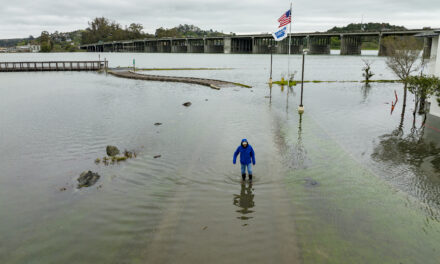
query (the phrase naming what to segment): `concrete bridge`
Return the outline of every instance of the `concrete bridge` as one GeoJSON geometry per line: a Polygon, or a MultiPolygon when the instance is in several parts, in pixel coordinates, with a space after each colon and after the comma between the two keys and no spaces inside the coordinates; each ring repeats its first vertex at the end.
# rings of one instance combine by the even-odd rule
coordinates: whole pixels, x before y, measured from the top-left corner
{"type": "MultiPolygon", "coordinates": [[[[271,34],[259,34],[257,35],[232,35],[217,37],[189,38],[156,38],[106,42],[84,45],[79,48],[92,52],[142,52],[175,53],[202,53],[265,54],[270,53],[270,49],[277,54],[287,54],[289,51],[289,42],[288,38],[276,43],[271,34]]],[[[381,44],[383,38],[391,36],[413,36],[430,30],[428,29],[414,29],[416,30],[394,31],[357,32],[339,33],[320,32],[308,33],[291,33],[292,40],[290,48],[292,54],[300,54],[304,48],[309,48],[309,54],[330,54],[330,41],[333,36],[341,40],[341,55],[360,55],[362,42],[372,38],[378,39],[379,43],[379,55],[385,55],[385,47],[381,44]]]]}

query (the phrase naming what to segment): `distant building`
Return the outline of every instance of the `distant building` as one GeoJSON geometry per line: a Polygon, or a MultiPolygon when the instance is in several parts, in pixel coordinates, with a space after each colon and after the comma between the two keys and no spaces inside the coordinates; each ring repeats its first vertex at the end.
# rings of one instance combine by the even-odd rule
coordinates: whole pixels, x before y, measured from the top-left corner
{"type": "Polygon", "coordinates": [[[17,46],[15,49],[16,52],[40,52],[41,48],[41,46],[40,45],[36,45],[26,44],[28,45],[21,46],[17,46]]]}

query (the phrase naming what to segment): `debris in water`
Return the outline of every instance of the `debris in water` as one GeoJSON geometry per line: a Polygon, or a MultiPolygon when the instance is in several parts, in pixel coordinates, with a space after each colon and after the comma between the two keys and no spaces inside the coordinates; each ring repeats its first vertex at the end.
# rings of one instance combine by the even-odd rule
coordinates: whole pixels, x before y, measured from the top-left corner
{"type": "Polygon", "coordinates": [[[153,125],[158,126],[162,125],[162,123],[158,122],[153,125]]]}
{"type": "Polygon", "coordinates": [[[205,101],[208,101],[208,99],[205,99],[205,101]]]}
{"type": "Polygon", "coordinates": [[[309,187],[314,187],[318,185],[318,182],[317,181],[312,179],[313,178],[306,178],[305,181],[305,185],[309,187]]]}
{"type": "Polygon", "coordinates": [[[190,102],[186,102],[182,104],[184,105],[182,106],[188,107],[192,105],[192,103],[190,102]]]}
{"type": "Polygon", "coordinates": [[[133,156],[135,156],[134,152],[132,151],[130,151],[124,150],[124,156],[127,158],[133,158],[133,156]]]}
{"type": "Polygon", "coordinates": [[[160,158],[162,156],[160,155],[156,155],[154,156],[155,160],[156,158],[160,158]]]}
{"type": "Polygon", "coordinates": [[[63,187],[58,190],[62,191],[66,191],[68,189],[65,187],[63,187]]]}
{"type": "Polygon", "coordinates": [[[81,173],[79,178],[77,179],[78,183],[78,188],[87,187],[94,185],[99,179],[100,177],[100,175],[89,170],[89,171],[81,173]]]}
{"type": "Polygon", "coordinates": [[[95,161],[96,164],[99,164],[101,160],[100,158],[96,158],[95,161]]]}
{"type": "Polygon", "coordinates": [[[106,148],[106,151],[107,155],[112,157],[118,155],[120,153],[119,149],[115,146],[108,145],[106,148]]]}
{"type": "Polygon", "coordinates": [[[270,96],[265,96],[265,98],[270,98],[270,96]]]}
{"type": "Polygon", "coordinates": [[[209,227],[207,226],[205,226],[201,229],[204,230],[205,230],[209,227]]]}
{"type": "Polygon", "coordinates": [[[127,160],[127,157],[123,156],[113,156],[112,159],[112,163],[123,161],[127,160]]]}

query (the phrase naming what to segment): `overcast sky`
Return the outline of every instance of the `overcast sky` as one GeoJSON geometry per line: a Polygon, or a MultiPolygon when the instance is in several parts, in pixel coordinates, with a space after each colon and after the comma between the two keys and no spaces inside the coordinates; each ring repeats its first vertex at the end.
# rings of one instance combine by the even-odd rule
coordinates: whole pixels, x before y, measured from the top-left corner
{"type": "MultiPolygon", "coordinates": [[[[127,25],[134,22],[143,24],[145,32],[153,33],[157,27],[173,27],[179,24],[194,24],[203,29],[212,29],[225,32],[248,33],[272,32],[277,26],[276,21],[281,14],[289,8],[290,1],[285,0],[147,0],[10,0],[0,0],[0,39],[32,36],[39,36],[43,30],[51,32],[56,30],[63,32],[87,28],[88,22],[95,17],[103,16],[116,21],[123,25],[127,25]]],[[[350,1],[344,0],[296,0],[293,4],[293,23],[292,32],[301,32],[324,31],[336,25],[341,26],[354,22],[359,24],[363,18],[363,22],[386,22],[397,25],[402,25],[408,28],[420,28],[426,26],[440,28],[440,0],[370,0],[364,1],[354,0],[350,1]]]]}

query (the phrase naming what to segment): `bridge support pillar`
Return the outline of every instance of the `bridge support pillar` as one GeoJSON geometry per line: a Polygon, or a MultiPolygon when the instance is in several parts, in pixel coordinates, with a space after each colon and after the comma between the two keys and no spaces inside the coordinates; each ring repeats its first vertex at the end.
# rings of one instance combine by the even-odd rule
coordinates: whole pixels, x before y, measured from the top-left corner
{"type": "Polygon", "coordinates": [[[255,54],[269,54],[270,52],[270,48],[268,47],[274,47],[276,43],[275,44],[275,40],[271,37],[264,37],[260,38],[254,37],[252,39],[252,45],[253,43],[252,49],[252,53],[255,54]]]}
{"type": "Polygon", "coordinates": [[[231,41],[231,53],[252,53],[252,38],[250,37],[246,38],[232,38],[231,41]]]}
{"type": "MultiPolygon", "coordinates": [[[[291,40],[290,50],[291,54],[301,54],[304,47],[303,42],[304,38],[302,37],[292,37],[291,40]]],[[[276,53],[281,54],[288,54],[289,52],[289,39],[287,38],[277,43],[276,53]]]]}
{"type": "Polygon", "coordinates": [[[222,39],[217,38],[213,39],[205,39],[204,44],[204,52],[207,53],[224,53],[224,40],[222,39]]]}
{"type": "Polygon", "coordinates": [[[171,50],[172,53],[186,53],[187,51],[187,40],[183,40],[179,39],[180,40],[175,40],[170,43],[172,43],[171,50]]]}
{"type": "Polygon", "coordinates": [[[171,51],[171,47],[172,41],[170,40],[160,40],[158,41],[157,42],[157,52],[162,53],[170,53],[171,51]]]}
{"type": "Polygon", "coordinates": [[[340,54],[343,55],[361,55],[361,47],[362,41],[361,36],[347,36],[341,35],[340,40],[341,38],[341,47],[340,54]]]}
{"type": "Polygon", "coordinates": [[[204,51],[204,41],[200,39],[189,39],[187,43],[187,53],[203,53],[204,51]]]}
{"type": "Polygon", "coordinates": [[[224,41],[224,53],[226,54],[230,54],[231,52],[232,42],[230,37],[225,37],[223,41],[224,41]]]}
{"type": "Polygon", "coordinates": [[[146,40],[145,45],[144,51],[150,53],[155,53],[157,52],[158,42],[156,41],[147,41],[146,40]]]}
{"type": "Polygon", "coordinates": [[[310,36],[308,40],[309,52],[309,54],[330,54],[330,37],[328,36],[310,36]]]}
{"type": "Polygon", "coordinates": [[[144,41],[135,41],[137,42],[133,42],[133,52],[143,52],[145,49],[145,45],[144,41]]]}
{"type": "Polygon", "coordinates": [[[423,58],[425,59],[429,59],[431,56],[431,50],[432,42],[432,38],[424,38],[423,54],[423,58]]]}
{"type": "Polygon", "coordinates": [[[379,47],[378,56],[386,56],[387,53],[386,48],[384,44],[384,38],[382,34],[380,34],[379,37],[379,47]]]}

